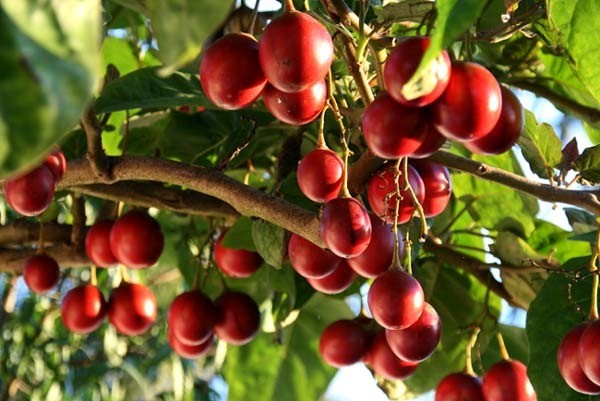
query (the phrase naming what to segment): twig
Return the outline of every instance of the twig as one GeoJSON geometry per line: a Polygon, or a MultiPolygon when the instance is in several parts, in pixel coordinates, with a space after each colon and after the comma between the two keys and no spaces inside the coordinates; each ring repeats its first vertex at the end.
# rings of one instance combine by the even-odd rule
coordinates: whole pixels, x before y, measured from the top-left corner
{"type": "Polygon", "coordinates": [[[103,181],[109,181],[111,177],[109,161],[102,147],[101,136],[101,130],[95,111],[93,104],[86,109],[81,122],[86,135],[87,145],[87,150],[86,157],[94,174],[103,181]]]}

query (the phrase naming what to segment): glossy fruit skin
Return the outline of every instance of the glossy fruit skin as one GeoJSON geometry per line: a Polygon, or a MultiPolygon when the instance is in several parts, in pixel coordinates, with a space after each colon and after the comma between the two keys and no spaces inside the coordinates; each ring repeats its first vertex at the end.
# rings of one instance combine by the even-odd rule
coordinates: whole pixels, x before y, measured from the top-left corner
{"type": "Polygon", "coordinates": [[[595,384],[600,386],[600,347],[597,346],[600,344],[600,320],[595,320],[597,321],[590,322],[584,331],[579,341],[579,362],[586,376],[595,384]]]}
{"type": "Polygon", "coordinates": [[[351,320],[338,320],[327,327],[320,336],[319,351],[325,362],[334,367],[339,367],[351,365],[362,360],[369,347],[369,336],[365,329],[359,324],[351,320]]]}
{"type": "Polygon", "coordinates": [[[168,311],[167,318],[169,329],[182,344],[189,346],[196,346],[202,344],[212,335],[212,331],[217,319],[217,309],[211,300],[201,290],[192,290],[178,295],[171,304],[168,311]]]}
{"type": "Polygon", "coordinates": [[[227,231],[223,231],[215,243],[214,252],[214,257],[218,268],[229,277],[243,278],[250,276],[259,269],[263,262],[263,260],[257,252],[240,249],[227,248],[221,244],[227,231]]]}
{"type": "Polygon", "coordinates": [[[247,106],[257,99],[263,91],[267,81],[259,62],[257,41],[249,35],[240,33],[231,33],[220,38],[209,47],[203,55],[200,67],[200,76],[202,87],[207,97],[220,108],[231,110],[240,109],[247,106]]]}
{"type": "Polygon", "coordinates": [[[323,79],[308,88],[299,92],[295,92],[289,93],[281,91],[269,84],[266,85],[263,94],[263,100],[266,107],[272,115],[282,122],[290,125],[299,126],[307,124],[315,120],[321,113],[326,103],[327,97],[327,85],[323,79]]]}
{"type": "Polygon", "coordinates": [[[446,137],[445,137],[434,127],[432,123],[428,121],[425,125],[425,135],[420,146],[408,156],[411,158],[426,158],[430,156],[439,150],[446,141],[446,137]]]}
{"type": "Polygon", "coordinates": [[[325,77],[329,70],[333,59],[333,42],[326,28],[314,18],[302,12],[292,11],[283,14],[270,22],[265,29],[259,41],[259,56],[261,67],[269,82],[278,89],[285,92],[299,92],[312,86],[325,77]]]}
{"type": "Polygon", "coordinates": [[[306,278],[321,278],[332,273],[339,264],[341,259],[332,253],[317,246],[311,242],[295,234],[291,234],[288,244],[288,257],[292,266],[297,273],[306,278]]]}
{"type": "Polygon", "coordinates": [[[324,148],[316,148],[307,154],[300,162],[297,169],[297,181],[300,188],[305,196],[315,202],[323,203],[336,198],[340,192],[343,182],[344,163],[338,155],[334,151],[324,148]]]}
{"type": "Polygon", "coordinates": [[[473,141],[486,135],[494,128],[500,116],[502,100],[500,87],[494,76],[483,66],[469,62],[463,63],[454,63],[449,83],[443,94],[432,106],[434,124],[437,130],[449,139],[462,142],[473,141]]]}
{"type": "Polygon", "coordinates": [[[52,150],[46,158],[43,163],[52,173],[54,176],[56,184],[57,183],[62,180],[67,168],[67,161],[63,153],[58,145],[54,145],[52,150]]]}
{"type": "Polygon", "coordinates": [[[172,330],[168,329],[167,334],[169,343],[172,349],[180,356],[187,359],[195,359],[207,354],[210,350],[213,344],[214,340],[214,336],[212,333],[206,341],[200,344],[192,346],[181,343],[174,335],[172,330]]]}
{"type": "Polygon", "coordinates": [[[425,113],[423,109],[406,106],[395,101],[389,95],[384,93],[376,98],[365,110],[362,120],[362,130],[367,145],[373,154],[383,159],[396,159],[409,155],[421,146],[426,133],[426,124],[425,113]]]}
{"type": "Polygon", "coordinates": [[[86,253],[90,259],[96,266],[108,268],[116,265],[118,261],[111,251],[110,244],[110,235],[114,222],[109,220],[99,220],[87,231],[85,239],[85,245],[86,253]]]}
{"type": "Polygon", "coordinates": [[[481,380],[478,378],[465,373],[452,373],[441,380],[437,387],[435,395],[435,401],[485,401],[482,390],[481,380]]]}
{"type": "Polygon", "coordinates": [[[417,321],[410,326],[402,330],[387,330],[385,331],[388,344],[396,356],[405,361],[417,363],[427,359],[435,350],[440,340],[442,328],[440,319],[438,313],[429,303],[425,303],[422,314],[417,321]]]}
{"type": "Polygon", "coordinates": [[[343,292],[351,286],[357,274],[349,267],[346,260],[342,259],[334,271],[330,274],[321,278],[316,279],[314,278],[307,278],[307,280],[314,289],[324,294],[337,294],[343,292]]]}
{"type": "Polygon", "coordinates": [[[128,212],[119,218],[114,224],[111,230],[110,237],[110,247],[113,254],[119,262],[132,269],[144,269],[154,264],[158,259],[162,252],[164,244],[164,240],[160,225],[156,220],[144,212],[134,210],[128,212]]]}
{"type": "Polygon", "coordinates": [[[145,286],[141,284],[135,283],[122,282],[119,287],[113,289],[110,295],[108,303],[108,315],[110,323],[114,326],[119,333],[129,336],[139,335],[145,332],[155,322],[157,311],[157,304],[154,294],[145,286]]]}
{"type": "Polygon", "coordinates": [[[523,130],[524,124],[524,111],[520,102],[514,93],[508,88],[501,86],[502,102],[502,106],[500,116],[498,121],[494,127],[489,133],[474,141],[470,142],[465,142],[464,145],[467,149],[474,153],[489,155],[495,155],[503,153],[509,150],[518,140],[523,130]]]}
{"type": "Polygon", "coordinates": [[[430,77],[434,82],[431,86],[433,87],[430,93],[411,100],[406,99],[402,94],[402,90],[404,86],[412,76],[418,67],[425,52],[430,44],[430,37],[412,37],[403,40],[394,47],[387,60],[384,69],[384,80],[386,88],[392,97],[398,102],[406,105],[413,106],[422,107],[430,104],[440,97],[446,88],[450,79],[451,63],[447,51],[443,51],[437,61],[436,67],[430,77]]]}
{"type": "MultiPolygon", "coordinates": [[[[358,274],[363,277],[370,278],[374,278],[382,274],[389,269],[392,263],[395,241],[394,235],[390,227],[374,214],[370,211],[369,215],[372,229],[371,238],[368,246],[365,251],[358,256],[351,258],[347,260],[348,265],[358,274]]],[[[402,257],[404,250],[404,242],[401,236],[399,236],[399,256],[402,257]]]]}
{"type": "MultiPolygon", "coordinates": [[[[391,165],[384,167],[376,172],[369,180],[367,188],[367,197],[372,210],[378,216],[389,224],[393,224],[397,197],[396,192],[395,173],[395,167],[391,165]]],[[[398,223],[403,224],[409,221],[415,210],[409,191],[400,189],[401,198],[398,211],[398,223]]],[[[425,192],[424,182],[414,167],[408,165],[408,181],[420,203],[424,202],[425,192]]],[[[400,175],[399,180],[400,188],[403,188],[404,180],[400,175]]]]}
{"type": "Polygon", "coordinates": [[[377,277],[370,287],[367,300],[369,307],[374,319],[382,326],[387,329],[396,330],[405,329],[417,322],[424,308],[425,303],[423,290],[419,282],[412,276],[404,271],[396,270],[391,270],[377,277]]]}
{"type": "Polygon", "coordinates": [[[214,328],[215,334],[222,340],[230,344],[237,345],[244,345],[251,341],[258,333],[260,326],[260,314],[258,306],[251,297],[244,293],[231,291],[227,291],[222,294],[216,299],[215,303],[218,313],[218,318],[214,328]]]}
{"type": "Polygon", "coordinates": [[[103,322],[107,314],[108,308],[107,304],[99,288],[93,285],[86,284],[74,288],[67,292],[61,303],[61,316],[63,323],[68,330],[75,333],[86,334],[96,330],[103,322]]]}
{"type": "Polygon", "coordinates": [[[557,351],[557,362],[561,375],[567,384],[573,389],[583,394],[594,395],[600,394],[600,387],[592,382],[585,374],[579,362],[579,345],[582,334],[588,326],[587,322],[579,325],[573,328],[565,335],[560,344],[557,351]]]}
{"type": "Polygon", "coordinates": [[[361,203],[354,198],[345,198],[337,198],[327,202],[324,207],[320,223],[320,234],[323,241],[328,248],[335,254],[341,257],[348,258],[357,256],[364,252],[368,246],[371,238],[371,227],[370,218],[367,211],[361,203]]]}
{"type": "Polygon", "coordinates": [[[55,259],[45,254],[36,254],[27,259],[23,272],[24,279],[29,289],[38,294],[42,294],[54,288],[58,283],[60,276],[60,269],[55,259]]]}
{"type": "Polygon", "coordinates": [[[424,185],[424,199],[421,203],[424,213],[427,218],[434,217],[442,213],[449,203],[452,193],[452,183],[449,171],[446,167],[426,159],[413,160],[409,163],[416,169],[423,181],[424,185]]]}
{"type": "Polygon", "coordinates": [[[388,344],[385,337],[385,333],[382,331],[377,334],[373,339],[367,353],[364,358],[365,363],[372,367],[373,370],[380,375],[389,380],[402,380],[413,374],[419,364],[403,361],[400,359],[393,353],[388,344]]]}
{"type": "Polygon", "coordinates": [[[482,387],[484,396],[486,401],[537,401],[537,396],[527,375],[527,367],[522,363],[515,360],[503,360],[490,367],[484,375],[482,387]]]}
{"type": "Polygon", "coordinates": [[[4,182],[4,192],[7,202],[14,211],[24,216],[36,216],[44,212],[50,204],[54,196],[56,181],[50,169],[42,165],[25,174],[9,179],[4,182]]]}

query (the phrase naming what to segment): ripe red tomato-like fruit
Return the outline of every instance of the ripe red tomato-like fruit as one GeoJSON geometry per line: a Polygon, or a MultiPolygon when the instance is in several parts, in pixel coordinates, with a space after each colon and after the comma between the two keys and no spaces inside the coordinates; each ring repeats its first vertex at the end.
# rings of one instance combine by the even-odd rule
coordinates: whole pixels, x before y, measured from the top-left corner
{"type": "Polygon", "coordinates": [[[338,320],[327,327],[320,336],[319,351],[325,362],[332,366],[337,367],[347,366],[360,361],[364,356],[368,350],[369,342],[369,336],[365,329],[357,322],[350,320],[338,320]]]}
{"type": "Polygon", "coordinates": [[[366,250],[371,238],[371,225],[368,213],[362,204],[354,198],[344,198],[337,198],[327,202],[324,207],[320,223],[320,234],[323,241],[328,248],[335,254],[341,257],[354,257],[359,255],[366,250]]]}
{"type": "Polygon", "coordinates": [[[134,283],[122,282],[119,287],[113,289],[110,295],[108,303],[108,315],[110,323],[114,326],[119,333],[129,336],[139,335],[145,332],[154,322],[156,318],[157,309],[157,305],[155,297],[151,290],[142,284],[134,283]]]}
{"type": "Polygon", "coordinates": [[[203,55],[200,67],[200,76],[202,87],[207,97],[220,108],[234,110],[245,107],[258,98],[263,91],[267,81],[260,65],[258,54],[258,43],[252,36],[241,33],[231,33],[220,38],[209,47],[203,55]]]}
{"type": "Polygon", "coordinates": [[[430,66],[430,70],[422,83],[431,91],[429,93],[414,99],[407,99],[402,93],[404,86],[413,75],[419,65],[424,54],[430,44],[430,37],[412,37],[403,40],[394,47],[387,60],[384,69],[384,82],[389,93],[396,101],[406,105],[421,107],[430,104],[441,96],[448,84],[451,73],[451,64],[449,56],[447,52],[443,50],[438,58],[434,60],[430,66]]]}
{"type": "Polygon", "coordinates": [[[305,125],[315,120],[321,113],[326,103],[327,97],[327,85],[323,79],[307,89],[297,92],[288,93],[281,91],[268,83],[263,93],[263,100],[266,107],[272,115],[282,122],[296,126],[305,125]]]}
{"type": "Polygon", "coordinates": [[[368,351],[364,358],[365,363],[369,365],[378,374],[389,380],[402,380],[412,375],[418,366],[418,364],[401,360],[393,353],[388,344],[385,337],[385,333],[382,331],[376,335],[372,341],[368,351]]]}
{"type": "Polygon", "coordinates": [[[490,133],[500,118],[502,99],[500,87],[494,76],[484,67],[474,62],[453,63],[449,84],[442,95],[432,106],[434,124],[440,133],[450,139],[463,142],[476,140],[490,133]]]}
{"type": "Polygon", "coordinates": [[[99,220],[87,231],[85,239],[85,245],[86,253],[92,262],[99,267],[111,267],[117,264],[118,261],[113,254],[110,247],[110,235],[114,222],[109,220],[99,220]]]}
{"type": "Polygon", "coordinates": [[[400,330],[387,330],[385,331],[388,344],[396,356],[405,361],[418,363],[428,358],[435,350],[440,340],[442,328],[440,318],[436,311],[429,303],[425,303],[422,314],[417,321],[407,328],[400,330]]]}
{"type": "MultiPolygon", "coordinates": [[[[375,173],[369,180],[367,190],[367,197],[372,210],[378,216],[386,222],[390,224],[394,224],[394,220],[397,198],[395,177],[396,173],[394,165],[387,165],[375,173]]],[[[401,190],[404,186],[404,180],[401,174],[399,178],[400,197],[398,215],[398,223],[402,224],[409,221],[415,210],[415,208],[409,190],[401,190]]],[[[417,171],[414,167],[407,165],[408,181],[420,203],[424,202],[425,194],[425,190],[424,183],[417,171]]]]}
{"type": "Polygon", "coordinates": [[[307,154],[300,162],[297,169],[297,181],[300,188],[304,195],[315,202],[323,203],[336,198],[340,192],[343,182],[344,163],[338,155],[334,151],[324,148],[316,148],[307,154]]]}
{"type": "Polygon", "coordinates": [[[596,395],[600,394],[600,387],[592,382],[585,374],[579,362],[579,343],[582,335],[589,323],[582,323],[569,331],[562,340],[557,351],[557,361],[560,372],[566,383],[574,390],[583,394],[592,395],[596,395]]]}
{"type": "Polygon", "coordinates": [[[368,305],[374,319],[382,326],[387,329],[396,330],[405,329],[417,322],[423,311],[425,303],[423,290],[419,282],[412,276],[404,271],[396,270],[391,270],[376,278],[369,289],[368,298],[368,305]]]}
{"type": "Polygon", "coordinates": [[[269,82],[278,89],[285,92],[298,92],[309,88],[325,77],[329,70],[333,59],[333,42],[326,28],[314,18],[302,12],[292,11],[283,14],[269,23],[265,29],[259,41],[259,57],[262,68],[269,82]]]}
{"type": "Polygon", "coordinates": [[[293,268],[297,272],[302,276],[306,278],[321,278],[333,272],[340,262],[340,258],[332,253],[317,246],[311,242],[296,234],[291,234],[288,244],[288,257],[293,268]]]}
{"type": "Polygon", "coordinates": [[[425,129],[426,132],[421,144],[418,149],[414,151],[408,156],[411,158],[426,158],[430,156],[439,150],[446,141],[446,138],[434,127],[432,123],[428,121],[426,124],[425,129]]]}
{"type": "Polygon", "coordinates": [[[522,363],[515,360],[502,360],[489,368],[483,378],[483,393],[486,401],[537,401],[537,396],[531,383],[527,375],[527,367],[522,363]]]}
{"type": "Polygon", "coordinates": [[[464,373],[453,373],[443,378],[438,385],[435,394],[435,401],[485,401],[483,396],[482,387],[480,379],[471,375],[464,373]]]}
{"type": "Polygon", "coordinates": [[[383,159],[396,159],[409,155],[421,146],[427,130],[425,113],[423,109],[406,106],[397,102],[387,94],[381,94],[365,110],[362,120],[362,130],[367,145],[373,154],[383,159]]]}
{"type": "Polygon", "coordinates": [[[95,330],[101,325],[105,318],[107,313],[107,304],[99,288],[93,285],[87,284],[74,288],[67,292],[61,303],[61,316],[63,323],[68,330],[75,333],[86,334],[95,330]]]}
{"type": "Polygon", "coordinates": [[[314,289],[325,294],[337,294],[343,292],[351,286],[357,274],[349,267],[346,260],[343,258],[333,272],[328,275],[321,278],[307,278],[307,280],[314,289]]]}
{"type": "Polygon", "coordinates": [[[54,176],[56,184],[61,181],[67,168],[67,162],[65,157],[63,153],[58,145],[54,145],[52,150],[45,160],[43,164],[51,171],[54,176]]]}
{"type": "Polygon", "coordinates": [[[4,182],[4,194],[9,205],[13,210],[22,215],[27,216],[36,216],[44,212],[50,204],[53,198],[55,191],[56,181],[54,176],[50,169],[44,165],[42,165],[25,174],[9,179],[4,182]]]}
{"type": "Polygon", "coordinates": [[[495,155],[503,153],[510,149],[517,141],[523,131],[524,119],[524,113],[522,105],[514,93],[508,88],[501,86],[502,104],[500,116],[498,121],[492,130],[487,134],[471,142],[465,142],[464,145],[467,149],[474,153],[489,155],[495,155]]]}
{"type": "MultiPolygon", "coordinates": [[[[369,213],[372,229],[371,240],[366,250],[358,256],[351,258],[347,260],[348,265],[358,274],[367,278],[373,278],[379,276],[389,269],[393,259],[395,240],[393,232],[388,225],[387,225],[373,213],[369,213]]],[[[404,250],[404,242],[401,236],[399,236],[399,257],[402,257],[404,250]]]]}
{"type": "Polygon", "coordinates": [[[214,249],[214,256],[217,267],[225,274],[230,277],[242,278],[250,276],[259,269],[263,262],[262,257],[256,252],[240,249],[236,249],[225,247],[222,243],[227,231],[225,229],[216,241],[214,249]]]}
{"type": "Polygon", "coordinates": [[[24,279],[29,289],[38,294],[42,294],[50,290],[56,286],[59,280],[60,272],[59,266],[55,259],[45,254],[38,254],[32,256],[26,261],[23,272],[24,279]]]}
{"type": "Polygon", "coordinates": [[[230,344],[239,345],[243,345],[251,341],[258,333],[260,326],[260,314],[258,306],[254,300],[245,293],[232,291],[226,291],[218,297],[215,303],[218,313],[218,318],[214,328],[215,334],[222,340],[230,344]]]}
{"type": "Polygon", "coordinates": [[[182,345],[195,346],[202,344],[212,335],[212,331],[217,319],[217,309],[211,300],[201,290],[192,290],[181,294],[176,297],[171,304],[168,311],[167,318],[169,328],[182,345]]]}
{"type": "Polygon", "coordinates": [[[600,386],[600,347],[597,346],[600,344],[600,320],[596,320],[589,323],[585,330],[583,332],[579,341],[579,362],[586,376],[595,384],[600,386]]]}
{"type": "Polygon", "coordinates": [[[133,269],[141,269],[146,268],[154,264],[158,259],[162,252],[164,244],[164,240],[160,225],[156,220],[144,212],[133,210],[120,217],[113,225],[110,235],[110,248],[113,254],[119,262],[133,269]]]}
{"type": "Polygon", "coordinates": [[[410,162],[416,169],[423,181],[424,185],[424,198],[421,204],[426,217],[433,217],[438,215],[443,212],[449,203],[452,192],[451,178],[448,169],[444,166],[425,159],[420,160],[413,160],[410,162]]]}
{"type": "Polygon", "coordinates": [[[213,344],[214,340],[214,336],[212,333],[207,340],[202,343],[198,345],[186,345],[179,341],[173,333],[173,332],[169,327],[167,334],[169,343],[172,349],[180,356],[187,359],[195,359],[207,354],[213,344]]]}

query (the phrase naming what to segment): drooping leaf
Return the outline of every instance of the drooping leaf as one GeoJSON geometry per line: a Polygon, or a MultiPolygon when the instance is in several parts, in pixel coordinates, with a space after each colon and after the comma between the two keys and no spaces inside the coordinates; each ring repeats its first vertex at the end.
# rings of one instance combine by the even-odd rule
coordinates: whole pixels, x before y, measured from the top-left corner
{"type": "Polygon", "coordinates": [[[564,211],[569,222],[575,233],[579,234],[591,231],[598,227],[598,223],[595,216],[581,209],[573,208],[564,208],[564,211]]]}
{"type": "Polygon", "coordinates": [[[592,183],[600,183],[600,144],[592,147],[585,149],[583,153],[573,162],[573,167],[578,171],[582,178],[592,183]]]}
{"type": "Polygon", "coordinates": [[[518,141],[520,147],[533,172],[543,178],[549,178],[552,174],[554,168],[559,167],[562,160],[562,143],[550,125],[545,123],[538,124],[535,115],[526,109],[525,116],[525,128],[518,141]]]}
{"type": "Polygon", "coordinates": [[[261,220],[255,220],[252,224],[252,238],[258,252],[269,265],[278,268],[282,267],[283,263],[285,260],[287,250],[286,231],[282,228],[271,223],[261,220]]]}

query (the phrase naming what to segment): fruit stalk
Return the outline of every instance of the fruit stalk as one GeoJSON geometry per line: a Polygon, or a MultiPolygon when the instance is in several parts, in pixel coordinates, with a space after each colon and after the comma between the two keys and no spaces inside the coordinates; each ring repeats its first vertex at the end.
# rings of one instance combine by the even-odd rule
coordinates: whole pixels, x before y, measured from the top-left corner
{"type": "Polygon", "coordinates": [[[500,331],[498,331],[496,337],[497,335],[497,339],[499,346],[499,350],[503,360],[510,360],[510,357],[507,349],[502,335],[500,331]]]}
{"type": "MultiPolygon", "coordinates": [[[[316,146],[317,149],[328,149],[325,139],[324,134],[325,115],[328,108],[327,104],[323,109],[321,113],[319,127],[316,146]]],[[[329,90],[331,89],[330,87],[329,90]]]]}
{"type": "Polygon", "coordinates": [[[98,283],[97,278],[97,270],[95,265],[91,265],[90,270],[90,284],[94,286],[97,286],[98,283]]]}
{"type": "Polygon", "coordinates": [[[405,158],[402,167],[402,174],[404,178],[404,187],[409,193],[411,197],[413,204],[418,212],[421,224],[421,232],[420,236],[419,241],[424,242],[427,236],[428,232],[427,222],[423,208],[417,197],[415,192],[410,183],[408,179],[408,158],[405,158]]]}
{"type": "Polygon", "coordinates": [[[282,0],[283,6],[283,8],[285,12],[289,12],[296,11],[296,9],[294,5],[293,0],[282,0]]]}
{"type": "MultiPolygon", "coordinates": [[[[392,268],[397,269],[401,269],[401,265],[399,255],[399,239],[398,220],[400,203],[401,199],[399,179],[399,167],[402,162],[403,158],[399,158],[396,163],[396,171],[395,182],[396,198],[395,205],[394,220],[392,229],[394,236],[394,248],[392,264],[392,268]]],[[[407,267],[409,274],[412,274],[412,267],[410,261],[411,260],[410,253],[410,245],[408,245],[408,258],[409,262],[407,267]]]]}
{"type": "Polygon", "coordinates": [[[464,372],[467,374],[475,377],[476,376],[475,372],[473,368],[472,357],[472,351],[475,346],[476,342],[477,342],[478,336],[481,330],[479,326],[474,326],[473,330],[467,345],[465,353],[465,368],[464,372]]]}
{"type": "Polygon", "coordinates": [[[593,280],[591,301],[590,310],[588,316],[588,320],[598,320],[599,316],[598,307],[598,288],[600,283],[600,279],[598,273],[598,268],[597,264],[600,253],[600,232],[599,230],[597,237],[595,254],[590,263],[590,270],[593,276],[593,280]]]}

